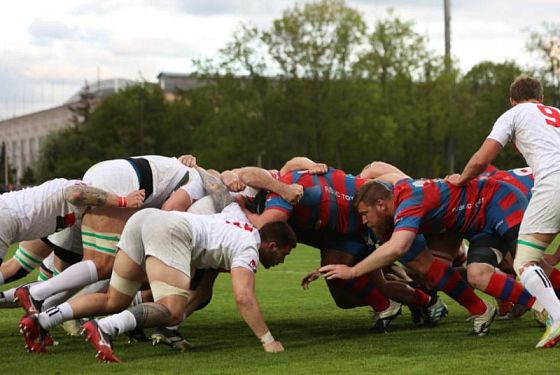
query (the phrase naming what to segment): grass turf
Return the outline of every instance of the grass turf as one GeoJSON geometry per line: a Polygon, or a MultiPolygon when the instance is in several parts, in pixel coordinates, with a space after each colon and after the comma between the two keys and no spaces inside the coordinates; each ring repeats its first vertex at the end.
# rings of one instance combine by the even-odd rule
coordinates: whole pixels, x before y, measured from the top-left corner
{"type": "Polygon", "coordinates": [[[68,337],[59,327],[51,331],[60,344],[47,355],[27,354],[17,328],[22,309],[7,309],[0,312],[0,346],[1,350],[0,371],[6,374],[33,373],[139,373],[239,374],[258,373],[285,374],[375,373],[390,374],[519,374],[523,373],[560,374],[559,349],[535,350],[534,346],[542,334],[542,329],[532,320],[530,312],[517,321],[496,321],[492,327],[490,336],[481,338],[469,335],[471,325],[465,321],[468,312],[444,296],[451,313],[435,328],[416,328],[411,324],[409,311],[403,308],[403,316],[394,320],[388,334],[370,334],[367,329],[372,325],[367,307],[341,311],[333,304],[323,279],[313,282],[309,291],[302,291],[298,283],[305,273],[319,265],[318,251],[301,245],[288,258],[285,264],[269,270],[260,269],[257,275],[257,294],[266,320],[274,336],[284,344],[286,351],[278,354],[263,353],[260,344],[238,314],[232,297],[229,274],[220,275],[216,284],[212,303],[205,309],[194,314],[182,326],[181,331],[196,347],[194,351],[180,354],[163,345],[154,347],[149,343],[128,344],[123,336],[114,342],[115,353],[126,363],[118,364],[99,364],[94,357],[95,353],[82,338],[68,337]]]}

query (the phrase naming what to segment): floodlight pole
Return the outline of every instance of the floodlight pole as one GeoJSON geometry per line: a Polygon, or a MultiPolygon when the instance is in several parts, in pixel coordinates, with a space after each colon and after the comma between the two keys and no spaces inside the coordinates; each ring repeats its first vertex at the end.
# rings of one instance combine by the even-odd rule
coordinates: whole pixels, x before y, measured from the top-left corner
{"type": "Polygon", "coordinates": [[[8,187],[8,163],[7,148],[5,143],[3,141],[2,146],[2,148],[4,160],[4,174],[5,188],[7,191],[8,187]]]}
{"type": "MultiPolygon", "coordinates": [[[[448,78],[451,79],[451,67],[452,69],[451,50],[450,23],[451,19],[450,0],[444,0],[444,14],[445,36],[445,56],[444,60],[445,66],[445,71],[448,78]]],[[[449,174],[455,173],[455,148],[454,141],[453,130],[450,126],[446,142],[446,149],[448,158],[449,170],[449,174]]],[[[452,94],[452,89],[451,86],[448,95],[447,118],[448,126],[451,118],[452,94]]]]}

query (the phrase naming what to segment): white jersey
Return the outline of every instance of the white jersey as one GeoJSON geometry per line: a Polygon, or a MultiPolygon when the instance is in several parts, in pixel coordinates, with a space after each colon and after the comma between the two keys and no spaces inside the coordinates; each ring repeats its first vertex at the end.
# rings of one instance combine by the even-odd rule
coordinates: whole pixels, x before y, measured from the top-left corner
{"type": "Polygon", "coordinates": [[[64,188],[83,183],[77,180],[68,180],[61,178],[48,181],[38,186],[17,191],[6,193],[0,195],[0,200],[8,209],[12,217],[19,222],[19,226],[17,236],[13,241],[29,240],[41,238],[70,226],[73,225],[77,217],[80,217],[83,212],[83,208],[79,208],[66,202],[64,198],[64,188]]]}
{"type": "Polygon", "coordinates": [[[192,238],[193,244],[191,258],[191,266],[198,268],[208,268],[230,270],[235,267],[241,267],[256,272],[259,261],[260,236],[258,230],[249,221],[237,203],[231,203],[221,213],[212,215],[199,215],[183,212],[173,211],[174,214],[179,215],[187,219],[192,230],[192,238]]]}
{"type": "Polygon", "coordinates": [[[560,172],[560,110],[537,103],[522,103],[514,106],[499,117],[488,137],[499,142],[504,147],[510,139],[522,154],[533,171],[535,178],[535,185],[540,180],[551,174],[560,172]]]}
{"type": "MultiPolygon", "coordinates": [[[[187,167],[176,158],[153,155],[133,157],[142,158],[148,161],[152,177],[152,193],[146,199],[143,205],[144,208],[160,208],[169,197],[173,191],[186,181],[186,175],[189,175],[188,182],[183,187],[193,200],[200,199],[205,193],[199,173],[196,169],[187,167]]],[[[100,162],[89,168],[82,179],[90,186],[99,188],[117,195],[125,196],[140,188],[139,176],[130,162],[124,159],[115,159],[100,162]]]]}
{"type": "Polygon", "coordinates": [[[143,205],[146,207],[161,207],[174,190],[176,190],[187,173],[189,174],[189,181],[181,188],[186,191],[193,200],[199,199],[203,197],[205,193],[199,173],[195,168],[191,168],[184,165],[176,158],[153,155],[138,156],[145,159],[149,162],[151,168],[153,180],[153,192],[151,196],[147,198],[143,205]]]}

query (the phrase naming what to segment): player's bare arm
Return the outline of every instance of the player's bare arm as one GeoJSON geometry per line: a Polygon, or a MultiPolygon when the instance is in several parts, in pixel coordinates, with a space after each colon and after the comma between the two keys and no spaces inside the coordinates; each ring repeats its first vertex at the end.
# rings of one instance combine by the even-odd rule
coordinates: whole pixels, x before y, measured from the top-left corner
{"type": "Polygon", "coordinates": [[[195,156],[191,155],[183,155],[179,157],[178,156],[178,160],[184,165],[188,167],[193,167],[193,168],[197,166],[196,161],[197,161],[195,156]]]}
{"type": "Polygon", "coordinates": [[[255,281],[254,273],[246,268],[234,267],[231,271],[233,293],[239,312],[244,320],[261,342],[265,351],[270,352],[280,352],[284,350],[281,343],[275,340],[269,330],[263,317],[254,291],[255,281]]]}
{"type": "Polygon", "coordinates": [[[201,167],[196,167],[202,179],[202,181],[206,190],[212,198],[214,206],[216,212],[220,212],[228,205],[232,203],[235,199],[231,195],[226,187],[221,180],[217,177],[209,173],[201,167]]]}
{"type": "Polygon", "coordinates": [[[456,186],[463,186],[473,179],[480,175],[497,156],[503,147],[500,143],[492,139],[486,139],[480,148],[471,158],[460,175],[456,174],[452,175],[447,178],[447,181],[456,186]]]}
{"type": "Polygon", "coordinates": [[[378,180],[394,185],[399,181],[406,178],[410,178],[409,176],[401,172],[388,172],[390,173],[383,174],[374,179],[378,180]]]}
{"type": "Polygon", "coordinates": [[[256,167],[246,167],[235,170],[240,180],[247,185],[257,189],[262,189],[277,193],[284,199],[291,204],[296,204],[303,195],[303,187],[296,184],[286,184],[275,179],[264,169],[256,167]]]}
{"type": "Polygon", "coordinates": [[[227,170],[222,172],[220,177],[222,181],[230,191],[234,192],[238,192],[244,190],[246,186],[240,179],[238,175],[235,171],[236,170],[227,170]]]}
{"type": "Polygon", "coordinates": [[[325,174],[328,170],[328,166],[323,163],[318,163],[306,157],[294,157],[285,163],[284,166],[280,169],[279,173],[281,176],[288,173],[299,170],[306,170],[313,174],[325,174]]]}
{"type": "Polygon", "coordinates": [[[395,166],[384,162],[378,161],[373,161],[373,162],[365,166],[360,173],[358,177],[365,179],[375,179],[387,174],[394,173],[404,175],[406,174],[395,166]]]}
{"type": "Polygon", "coordinates": [[[64,191],[64,197],[66,201],[76,206],[82,207],[89,206],[98,206],[131,208],[140,208],[142,205],[145,198],[145,193],[143,189],[131,192],[126,197],[107,192],[101,189],[85,185],[74,185],[67,187],[64,191]]]}
{"type": "Polygon", "coordinates": [[[390,240],[383,244],[367,257],[353,267],[349,267],[345,265],[338,264],[322,266],[319,270],[326,279],[353,279],[391,264],[405,254],[414,241],[416,233],[408,230],[402,230],[393,233],[390,240]]]}
{"type": "Polygon", "coordinates": [[[266,224],[271,222],[278,221],[288,221],[288,216],[286,213],[276,209],[269,209],[265,210],[262,214],[255,214],[244,208],[242,208],[247,217],[252,224],[259,229],[266,224]]]}
{"type": "Polygon", "coordinates": [[[161,209],[165,211],[186,211],[190,206],[192,202],[189,194],[185,190],[181,189],[176,189],[164,203],[161,209]]]}

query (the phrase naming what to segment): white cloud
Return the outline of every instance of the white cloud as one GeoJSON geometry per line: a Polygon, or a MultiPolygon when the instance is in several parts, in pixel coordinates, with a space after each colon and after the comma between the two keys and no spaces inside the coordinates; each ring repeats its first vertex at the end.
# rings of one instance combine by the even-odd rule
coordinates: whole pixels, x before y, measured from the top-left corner
{"type": "MultiPolygon", "coordinates": [[[[42,95],[28,93],[41,91],[49,93],[48,97],[63,100],[74,93],[87,80],[96,81],[98,68],[102,78],[118,77],[136,79],[141,75],[152,81],[160,71],[188,72],[192,68],[191,59],[211,57],[230,39],[233,32],[240,23],[250,23],[266,29],[270,28],[274,19],[282,16],[282,11],[299,3],[292,0],[118,0],[107,1],[87,0],[58,0],[53,2],[34,0],[12,2],[0,14],[0,118],[5,117],[6,98],[34,98],[42,95]]],[[[452,22],[452,54],[460,61],[463,72],[481,60],[503,61],[509,58],[523,65],[531,60],[524,47],[528,35],[526,28],[537,27],[544,21],[558,22],[557,17],[560,12],[560,0],[531,0],[530,5],[523,1],[495,0],[451,0],[452,22]]],[[[386,10],[391,7],[402,19],[414,21],[416,31],[428,37],[430,47],[438,53],[443,53],[443,0],[348,0],[348,5],[359,11],[370,26],[377,20],[386,16],[386,10]]]]}

